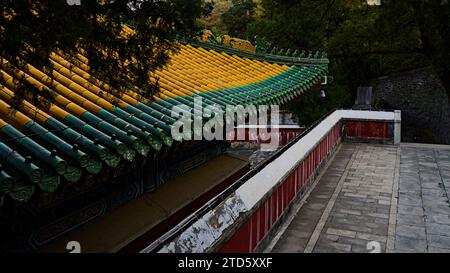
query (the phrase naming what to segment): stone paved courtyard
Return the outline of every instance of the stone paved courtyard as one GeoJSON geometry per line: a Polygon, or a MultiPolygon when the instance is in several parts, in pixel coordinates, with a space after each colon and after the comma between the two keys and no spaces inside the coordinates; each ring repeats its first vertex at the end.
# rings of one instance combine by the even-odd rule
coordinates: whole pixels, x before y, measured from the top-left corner
{"type": "Polygon", "coordinates": [[[386,252],[450,252],[450,209],[448,196],[450,196],[450,146],[404,144],[400,146],[359,144],[344,143],[311,192],[293,208],[294,213],[288,219],[266,251],[279,252],[369,252],[375,251],[386,252]]]}

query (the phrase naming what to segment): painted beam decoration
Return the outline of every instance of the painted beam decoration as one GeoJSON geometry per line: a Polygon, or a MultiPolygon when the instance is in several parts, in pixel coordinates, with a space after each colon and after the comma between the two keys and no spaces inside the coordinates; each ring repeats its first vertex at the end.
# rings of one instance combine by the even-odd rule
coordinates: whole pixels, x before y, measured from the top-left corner
{"type": "MultiPolygon", "coordinates": [[[[171,135],[176,119],[172,116],[173,110],[194,113],[199,112],[194,107],[194,99],[201,98],[203,107],[212,106],[224,109],[227,105],[238,106],[280,104],[287,102],[319,82],[322,76],[326,75],[328,61],[323,53],[309,58],[296,58],[269,54],[263,55],[236,50],[224,49],[219,46],[182,42],[180,51],[171,57],[171,61],[164,69],[154,72],[150,79],[161,87],[154,97],[144,97],[132,90],[113,92],[114,88],[90,75],[89,60],[81,53],[69,59],[63,52],[52,52],[50,60],[55,70],[44,72],[28,64],[20,68],[14,67],[3,58],[0,66],[0,205],[8,198],[25,203],[37,192],[55,192],[62,183],[78,183],[86,175],[98,175],[105,168],[116,168],[123,162],[133,162],[140,158],[152,157],[163,148],[168,148],[186,140],[171,135]],[[31,100],[24,100],[12,111],[17,80],[22,80],[37,90],[53,93],[55,97],[47,108],[37,105],[31,100]]],[[[206,122],[215,115],[200,118],[206,122]]],[[[200,132],[193,131],[194,136],[200,132]]],[[[126,27],[125,31],[133,31],[126,27]]]]}

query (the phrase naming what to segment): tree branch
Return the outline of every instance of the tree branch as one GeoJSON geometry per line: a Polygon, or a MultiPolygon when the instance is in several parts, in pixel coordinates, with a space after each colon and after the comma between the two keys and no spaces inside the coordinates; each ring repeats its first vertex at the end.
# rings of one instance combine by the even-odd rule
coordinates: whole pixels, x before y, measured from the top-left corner
{"type": "Polygon", "coordinates": [[[331,0],[329,4],[328,5],[327,9],[325,11],[322,15],[321,20],[322,21],[326,15],[331,9],[334,5],[336,1],[337,0],[331,0]]]}

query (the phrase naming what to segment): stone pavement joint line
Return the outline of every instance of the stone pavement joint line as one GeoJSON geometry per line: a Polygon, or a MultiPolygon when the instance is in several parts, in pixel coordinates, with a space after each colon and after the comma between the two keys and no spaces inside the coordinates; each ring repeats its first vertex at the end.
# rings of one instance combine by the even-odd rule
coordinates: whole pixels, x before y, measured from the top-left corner
{"type": "Polygon", "coordinates": [[[373,241],[378,241],[381,252],[386,249],[390,211],[394,181],[395,166],[393,164],[396,160],[398,147],[385,145],[368,145],[344,143],[341,149],[322,177],[304,205],[273,249],[273,252],[369,252],[366,245],[373,241]],[[322,208],[316,204],[323,204],[322,208]]]}
{"type": "Polygon", "coordinates": [[[306,200],[314,189],[324,174],[327,169],[329,168],[331,163],[339,152],[342,146],[340,143],[335,152],[326,163],[322,173],[320,173],[316,179],[312,184],[309,189],[305,192],[303,197],[299,200],[298,204],[293,204],[292,214],[288,216],[278,232],[277,233],[264,251],[264,253],[270,253],[274,247],[278,242],[281,236],[286,230],[289,226],[296,215],[306,202],[306,200]]]}
{"type": "Polygon", "coordinates": [[[450,253],[450,150],[447,146],[403,144],[399,146],[344,143],[309,195],[302,201],[303,205],[292,218],[287,227],[273,244],[272,252],[371,252],[367,247],[376,242],[380,247],[380,252],[425,252],[450,253]]]}
{"type": "MultiPolygon", "coordinates": [[[[313,233],[304,251],[306,253],[311,253],[314,248],[324,227],[326,222],[328,219],[333,208],[337,198],[343,187],[344,181],[348,173],[358,151],[357,149],[353,155],[344,172],[331,198],[328,203],[326,208],[322,215],[322,216],[313,233]]],[[[330,234],[330,229],[326,232],[329,234],[341,236],[349,235],[350,231],[340,230],[333,229],[334,233],[332,231],[330,234]]],[[[355,234],[352,236],[354,237],[357,235],[355,234]]]]}
{"type": "Polygon", "coordinates": [[[395,242],[395,235],[397,220],[397,212],[398,192],[400,176],[400,166],[401,150],[397,149],[396,155],[394,180],[391,199],[391,203],[389,220],[388,233],[388,237],[387,241],[386,252],[390,253],[394,252],[395,242]]]}

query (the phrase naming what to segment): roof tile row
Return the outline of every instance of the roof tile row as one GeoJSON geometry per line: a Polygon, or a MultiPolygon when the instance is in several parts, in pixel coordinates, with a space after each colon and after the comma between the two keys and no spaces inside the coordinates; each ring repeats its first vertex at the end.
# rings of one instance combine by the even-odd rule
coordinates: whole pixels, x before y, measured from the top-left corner
{"type": "MultiPolygon", "coordinates": [[[[249,59],[189,45],[181,45],[180,51],[171,58],[171,62],[162,70],[154,72],[150,80],[160,85],[160,91],[151,98],[145,98],[133,90],[119,92],[89,74],[89,64],[87,58],[80,54],[75,59],[66,57],[61,53],[52,53],[50,58],[55,70],[45,73],[28,64],[22,69],[11,66],[4,58],[0,66],[0,186],[0,205],[6,195],[17,201],[26,201],[33,195],[36,187],[45,192],[54,192],[60,183],[75,183],[81,179],[84,173],[99,174],[104,166],[116,168],[121,160],[132,161],[138,156],[145,157],[152,153],[156,153],[164,146],[170,147],[175,142],[182,142],[181,138],[172,139],[171,131],[176,120],[171,116],[173,108],[188,113],[199,113],[199,109],[194,109],[194,99],[201,96],[203,105],[224,109],[228,105],[253,105],[286,102],[309,88],[326,73],[326,66],[290,66],[249,59]],[[15,80],[25,80],[35,91],[39,91],[37,98],[43,101],[47,93],[52,94],[53,100],[46,108],[37,104],[30,98],[24,101],[14,110],[10,109],[18,86],[15,80]]],[[[199,118],[205,122],[215,114],[208,109],[205,116],[194,116],[192,120],[199,118]]],[[[197,135],[202,132],[192,131],[197,135]]]]}

